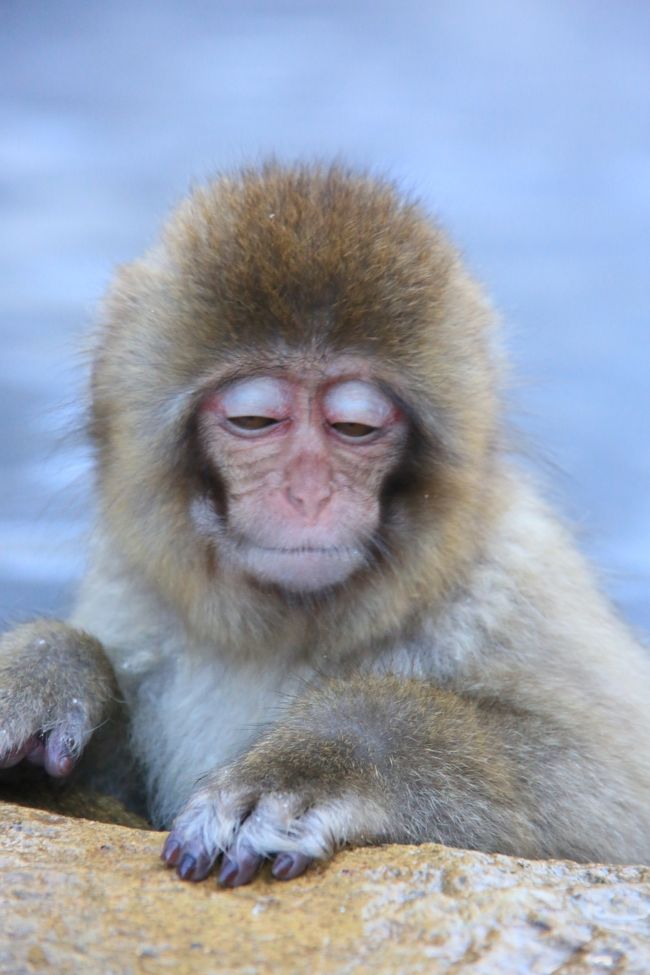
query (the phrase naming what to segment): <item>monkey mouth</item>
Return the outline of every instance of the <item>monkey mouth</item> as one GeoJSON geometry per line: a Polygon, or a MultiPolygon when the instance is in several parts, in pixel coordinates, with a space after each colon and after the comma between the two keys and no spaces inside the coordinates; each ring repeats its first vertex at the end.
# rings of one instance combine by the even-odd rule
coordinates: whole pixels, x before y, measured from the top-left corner
{"type": "Polygon", "coordinates": [[[345,545],[335,546],[302,545],[298,546],[272,546],[260,544],[248,539],[239,539],[233,554],[240,568],[259,581],[273,584],[292,592],[313,592],[341,584],[357,569],[366,562],[362,547],[345,545]]]}
{"type": "Polygon", "coordinates": [[[346,557],[353,558],[359,555],[359,549],[348,546],[296,546],[292,547],[278,546],[268,546],[260,545],[250,542],[248,544],[259,551],[283,554],[303,555],[308,554],[313,554],[344,558],[346,557]]]}

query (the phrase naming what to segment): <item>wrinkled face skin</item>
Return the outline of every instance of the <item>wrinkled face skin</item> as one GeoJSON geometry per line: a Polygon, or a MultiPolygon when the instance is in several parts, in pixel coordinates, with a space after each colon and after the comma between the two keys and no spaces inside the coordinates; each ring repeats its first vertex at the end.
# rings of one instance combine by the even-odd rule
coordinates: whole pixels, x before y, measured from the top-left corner
{"type": "Polygon", "coordinates": [[[407,435],[407,421],[388,391],[368,376],[336,366],[325,373],[264,371],[227,380],[205,396],[199,410],[199,433],[203,454],[225,488],[223,503],[206,511],[206,501],[195,504],[193,514],[198,528],[214,533],[221,561],[261,583],[271,584],[292,592],[315,592],[341,583],[368,561],[372,542],[379,528],[381,486],[398,462],[407,435]]]}

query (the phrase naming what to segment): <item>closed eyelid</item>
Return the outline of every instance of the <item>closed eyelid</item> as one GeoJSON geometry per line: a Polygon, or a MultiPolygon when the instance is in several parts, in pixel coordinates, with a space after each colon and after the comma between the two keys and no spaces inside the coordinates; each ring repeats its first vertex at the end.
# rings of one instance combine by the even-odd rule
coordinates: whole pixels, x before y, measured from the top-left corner
{"type": "Polygon", "coordinates": [[[394,405],[388,397],[376,387],[368,383],[357,380],[351,380],[334,385],[329,389],[324,398],[324,405],[326,413],[330,422],[352,422],[363,423],[373,426],[381,426],[389,419],[394,410],[394,405]]]}
{"type": "Polygon", "coordinates": [[[255,377],[234,382],[225,388],[220,395],[220,404],[226,416],[263,415],[275,415],[286,410],[289,404],[290,398],[285,384],[280,380],[270,377],[255,377]]]}

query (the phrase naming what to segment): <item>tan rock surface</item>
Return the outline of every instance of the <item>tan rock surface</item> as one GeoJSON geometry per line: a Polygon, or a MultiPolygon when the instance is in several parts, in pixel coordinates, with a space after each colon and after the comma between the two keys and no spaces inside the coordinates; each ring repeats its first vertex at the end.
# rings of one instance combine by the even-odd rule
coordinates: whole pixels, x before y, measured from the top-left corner
{"type": "Polygon", "coordinates": [[[13,975],[149,973],[251,975],[266,973],[432,973],[591,975],[595,973],[650,973],[650,868],[583,866],[560,862],[534,862],[428,846],[348,851],[290,884],[273,881],[267,872],[251,885],[234,891],[219,889],[213,879],[198,885],[184,885],[158,861],[161,833],[80,819],[0,802],[0,972],[13,975]]]}

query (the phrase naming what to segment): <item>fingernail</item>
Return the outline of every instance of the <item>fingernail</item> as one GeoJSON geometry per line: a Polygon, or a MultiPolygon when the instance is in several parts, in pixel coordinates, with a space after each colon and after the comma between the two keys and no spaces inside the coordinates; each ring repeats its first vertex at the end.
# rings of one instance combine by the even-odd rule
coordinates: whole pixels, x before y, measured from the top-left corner
{"type": "Polygon", "coordinates": [[[188,853],[183,855],[183,856],[177,869],[178,874],[181,879],[186,880],[193,879],[193,875],[196,865],[196,861],[195,857],[188,853]]]}
{"type": "Polygon", "coordinates": [[[219,883],[225,886],[231,886],[237,875],[239,870],[239,866],[236,861],[234,861],[224,854],[219,875],[219,883]]]}
{"type": "Polygon", "coordinates": [[[75,765],[76,761],[74,743],[69,739],[61,739],[52,735],[48,738],[45,748],[45,758],[44,763],[46,771],[49,775],[57,778],[61,778],[65,777],[71,773],[75,765]]]}
{"type": "Polygon", "coordinates": [[[167,862],[171,866],[175,866],[178,861],[181,848],[181,843],[174,837],[170,834],[165,843],[161,852],[161,858],[167,862]]]}
{"type": "Polygon", "coordinates": [[[211,872],[215,857],[204,851],[202,851],[197,858],[197,863],[193,878],[192,879],[196,881],[203,880],[211,872]]]}
{"type": "Polygon", "coordinates": [[[246,847],[237,850],[239,859],[237,875],[230,883],[234,887],[249,883],[255,876],[258,872],[263,861],[263,856],[246,847]]]}
{"type": "Polygon", "coordinates": [[[272,873],[278,880],[291,880],[303,874],[313,861],[311,857],[299,852],[292,853],[294,854],[282,853],[277,856],[272,869],[272,873]]]}
{"type": "Polygon", "coordinates": [[[276,857],[271,871],[274,877],[281,879],[285,879],[291,871],[294,865],[294,859],[289,853],[281,853],[276,857]]]}
{"type": "Polygon", "coordinates": [[[74,767],[75,762],[73,757],[69,754],[61,754],[58,759],[57,767],[58,771],[58,777],[65,777],[71,773],[74,767]]]}

